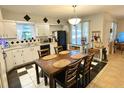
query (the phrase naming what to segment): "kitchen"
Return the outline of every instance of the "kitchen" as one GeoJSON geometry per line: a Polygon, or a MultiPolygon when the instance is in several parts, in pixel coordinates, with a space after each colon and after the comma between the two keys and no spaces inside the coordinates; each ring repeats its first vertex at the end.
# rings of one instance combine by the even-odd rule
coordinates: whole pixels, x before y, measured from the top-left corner
{"type": "MultiPolygon", "coordinates": [[[[113,54],[114,52],[113,45],[111,48],[108,46],[110,42],[108,41],[110,40],[114,41],[116,38],[116,30],[113,30],[114,34],[113,33],[111,38],[110,35],[111,37],[110,29],[112,25],[113,21],[114,22],[118,20],[110,14],[108,13],[100,13],[90,14],[89,12],[89,16],[84,16],[81,22],[83,23],[76,26],[75,25],[71,25],[67,22],[67,18],[69,18],[73,15],[73,10],[73,8],[82,8],[83,6],[58,6],[47,6],[49,5],[43,6],[17,6],[5,5],[1,5],[0,8],[0,42],[1,46],[0,53],[1,61],[0,65],[1,69],[0,76],[1,74],[1,79],[0,87],[11,88],[24,88],[28,87],[32,88],[36,88],[61,87],[58,83],[57,86],[54,85],[53,78],[51,80],[51,73],[58,70],[51,67],[49,68],[45,68],[50,65],[44,65],[46,61],[42,60],[42,64],[40,64],[39,60],[40,60],[38,52],[40,50],[46,51],[46,49],[48,49],[49,55],[53,55],[58,54],[55,49],[57,47],[62,46],[63,54],[67,52],[67,56],[73,54],[77,53],[76,51],[78,51],[78,53],[83,53],[84,54],[89,53],[89,49],[94,52],[96,53],[92,61],[90,69],[91,71],[91,81],[84,86],[84,87],[88,87],[88,84],[97,77],[97,76],[106,66],[109,60],[108,61],[109,54],[113,54]],[[65,13],[60,16],[58,11],[54,11],[57,8],[69,8],[70,13],[72,13],[70,17],[66,17],[64,18],[65,13]],[[45,69],[47,73],[47,75],[42,76],[38,76],[42,74],[42,71],[45,74],[45,69]],[[53,12],[49,10],[49,8],[53,9],[53,12]],[[81,34],[85,35],[82,38],[81,34]],[[52,71],[48,73],[49,69],[52,71]],[[56,15],[57,15],[59,16],[57,18],[56,15]],[[53,14],[55,13],[57,14],[55,15],[53,14]],[[47,84],[48,82],[49,80],[49,84],[47,84]],[[44,12],[44,14],[41,13],[44,12]]],[[[66,59],[66,55],[60,55],[60,58],[66,59]]],[[[98,8],[102,8],[105,6],[98,6],[98,8]]],[[[116,24],[115,25],[112,29],[116,28],[116,24]]],[[[45,53],[46,52],[40,53],[45,55],[45,53]]],[[[112,6],[108,6],[108,8],[110,7],[114,8],[112,6]]],[[[90,8],[91,8],[95,6],[91,6],[90,8]]],[[[80,16],[82,17],[81,13],[80,16]]],[[[115,8],[117,8],[116,5],[115,8]]],[[[107,12],[107,7],[106,10],[107,12]]]]}

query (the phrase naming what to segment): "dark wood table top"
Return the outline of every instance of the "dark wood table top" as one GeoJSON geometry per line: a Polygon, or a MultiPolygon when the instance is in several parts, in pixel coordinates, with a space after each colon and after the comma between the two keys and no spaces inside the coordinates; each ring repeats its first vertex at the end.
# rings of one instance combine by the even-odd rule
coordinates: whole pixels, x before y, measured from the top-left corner
{"type": "MultiPolygon", "coordinates": [[[[56,73],[61,71],[64,70],[65,67],[61,68],[55,68],[53,65],[53,63],[62,59],[67,59],[71,61],[72,62],[76,61],[74,60],[76,59],[72,59],[71,56],[72,55],[79,54],[80,52],[76,50],[72,51],[71,51],[67,54],[60,54],[62,55],[58,54],[57,57],[50,60],[44,60],[41,58],[35,61],[36,64],[43,69],[45,73],[49,75],[53,75],[56,74],[56,73]]],[[[87,56],[87,54],[82,54],[85,56],[83,57],[87,56]]]]}

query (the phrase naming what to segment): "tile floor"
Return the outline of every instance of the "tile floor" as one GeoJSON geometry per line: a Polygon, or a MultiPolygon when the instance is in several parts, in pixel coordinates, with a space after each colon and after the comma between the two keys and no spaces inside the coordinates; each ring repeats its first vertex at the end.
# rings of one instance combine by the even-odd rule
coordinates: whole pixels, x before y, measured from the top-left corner
{"type": "MultiPolygon", "coordinates": [[[[29,65],[25,67],[15,70],[8,74],[9,86],[11,88],[49,88],[49,86],[45,86],[44,83],[44,79],[42,78],[40,78],[40,82],[42,83],[38,84],[37,85],[36,80],[35,65],[34,64],[30,65],[29,65]]],[[[94,78],[100,71],[105,65],[105,63],[101,62],[92,62],[91,73],[92,73],[91,75],[91,79],[95,79],[94,78]]],[[[61,88],[62,87],[57,84],[57,88],[61,88]]]]}

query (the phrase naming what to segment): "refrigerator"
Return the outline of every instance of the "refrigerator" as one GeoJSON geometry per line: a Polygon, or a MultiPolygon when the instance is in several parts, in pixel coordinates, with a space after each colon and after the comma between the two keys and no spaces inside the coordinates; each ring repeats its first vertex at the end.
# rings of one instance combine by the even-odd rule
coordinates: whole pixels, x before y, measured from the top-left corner
{"type": "Polygon", "coordinates": [[[55,41],[56,41],[58,46],[62,46],[63,48],[63,50],[67,50],[67,42],[66,37],[67,39],[66,31],[61,30],[53,32],[55,37],[55,41]]]}
{"type": "Polygon", "coordinates": [[[8,88],[8,83],[6,69],[5,60],[4,59],[2,47],[0,45],[0,88],[8,88]]]}

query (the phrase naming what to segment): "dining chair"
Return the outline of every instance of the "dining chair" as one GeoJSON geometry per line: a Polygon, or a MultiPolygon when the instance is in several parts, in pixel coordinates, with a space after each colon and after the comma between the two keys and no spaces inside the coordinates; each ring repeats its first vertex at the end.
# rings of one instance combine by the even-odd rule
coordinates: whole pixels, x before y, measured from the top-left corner
{"type": "Polygon", "coordinates": [[[80,68],[80,72],[79,70],[80,75],[78,76],[80,76],[80,80],[81,80],[82,84],[81,86],[86,87],[86,84],[90,82],[90,73],[91,63],[93,59],[95,53],[91,53],[87,55],[84,59],[84,64],[82,65],[81,63],[80,68]],[[81,78],[82,78],[83,79],[81,79],[81,78]],[[88,82],[87,83],[87,81],[88,81],[88,82]]]}
{"type": "Polygon", "coordinates": [[[100,52],[99,49],[89,48],[88,50],[88,54],[92,54],[93,53],[98,54],[100,52]]]}
{"type": "Polygon", "coordinates": [[[55,85],[56,87],[56,83],[57,83],[63,87],[65,88],[78,87],[78,79],[79,71],[79,67],[83,59],[80,59],[78,60],[74,62],[73,62],[67,66],[66,66],[65,70],[61,72],[55,76],[55,83],[56,81],[55,85]]]}
{"type": "Polygon", "coordinates": [[[39,50],[38,51],[39,58],[49,55],[50,53],[48,48],[39,50]]]}
{"type": "Polygon", "coordinates": [[[54,49],[56,54],[59,54],[59,52],[63,51],[63,47],[61,46],[56,46],[58,47],[54,47],[54,49]]]}
{"type": "MultiPolygon", "coordinates": [[[[47,48],[45,49],[38,50],[39,59],[40,58],[41,58],[50,54],[49,49],[47,48]]],[[[48,85],[47,75],[45,73],[42,68],[41,69],[40,73],[41,77],[45,77],[44,78],[45,85],[48,85]]]]}

